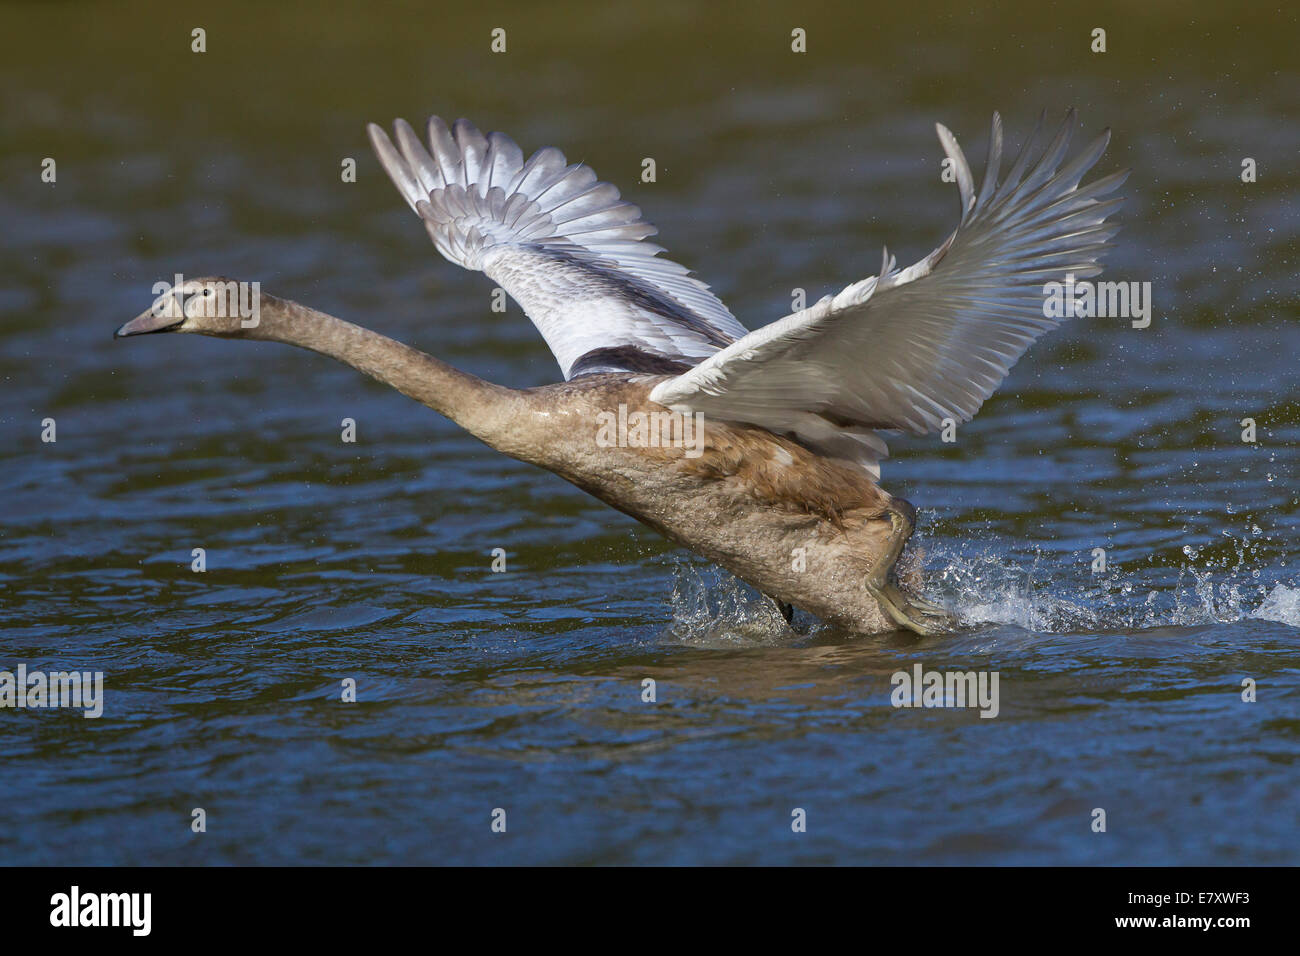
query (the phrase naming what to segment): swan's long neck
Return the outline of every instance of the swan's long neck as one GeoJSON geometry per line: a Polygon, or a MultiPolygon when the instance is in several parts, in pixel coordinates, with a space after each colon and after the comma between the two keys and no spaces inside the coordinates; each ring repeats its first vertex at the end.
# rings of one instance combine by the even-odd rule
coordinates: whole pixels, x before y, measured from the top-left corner
{"type": "Polygon", "coordinates": [[[388,337],[298,303],[261,294],[259,326],[245,331],[242,337],[279,342],[305,348],[340,361],[435,410],[494,448],[519,457],[524,448],[515,448],[522,437],[515,426],[524,401],[522,392],[488,382],[459,370],[427,354],[388,337]]]}

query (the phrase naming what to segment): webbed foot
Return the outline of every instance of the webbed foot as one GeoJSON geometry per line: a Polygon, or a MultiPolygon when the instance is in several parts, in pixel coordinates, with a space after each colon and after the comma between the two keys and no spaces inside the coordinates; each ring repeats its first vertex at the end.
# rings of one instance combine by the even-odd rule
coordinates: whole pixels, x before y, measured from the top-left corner
{"type": "Polygon", "coordinates": [[[793,625],[794,614],[794,610],[793,606],[769,594],[764,595],[775,604],[778,611],[782,616],[788,625],[793,625]]]}
{"type": "Polygon", "coordinates": [[[907,595],[893,582],[877,585],[869,581],[867,585],[869,591],[889,618],[902,627],[924,636],[931,636],[953,630],[958,620],[943,608],[919,597],[907,595]]]}
{"type": "Polygon", "coordinates": [[[866,582],[869,591],[889,618],[902,627],[926,637],[954,629],[958,620],[941,606],[917,596],[905,594],[892,579],[894,568],[914,528],[915,510],[909,503],[895,498],[887,513],[892,525],[892,532],[886,550],[866,582]]]}

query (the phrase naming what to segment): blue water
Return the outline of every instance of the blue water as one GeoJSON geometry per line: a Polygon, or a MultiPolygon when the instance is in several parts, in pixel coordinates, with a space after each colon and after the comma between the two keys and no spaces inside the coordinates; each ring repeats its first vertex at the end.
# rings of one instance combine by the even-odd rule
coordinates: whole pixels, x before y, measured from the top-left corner
{"type": "Polygon", "coordinates": [[[126,24],[106,6],[67,4],[6,9],[0,251],[0,669],[103,671],[104,714],[0,709],[0,862],[11,864],[530,863],[1300,863],[1300,594],[1296,247],[1300,233],[1293,23],[1200,8],[1194,28],[1123,7],[1075,15],[1026,5],[998,15],[906,19],[894,8],[799,16],[811,32],[805,60],[786,52],[793,12],[758,4],[742,22],[694,23],[683,9],[583,16],[509,9],[510,58],[487,60],[487,22],[474,12],[301,12],[241,5],[209,14],[207,60],[188,52],[189,23],[164,4],[126,24]],[[555,362],[519,310],[489,311],[490,282],[441,261],[368,152],[362,123],[439,110],[511,132],[527,151],[552,142],[614,181],[656,221],[671,255],[695,267],[751,329],[786,313],[794,286],[815,298],[876,271],[883,242],[906,263],[926,254],[955,224],[956,194],[939,179],[935,120],[951,126],[978,162],[991,109],[1001,109],[1014,146],[1041,107],[1077,106],[1088,132],[1110,124],[1116,138],[1099,171],[1134,167],[1107,278],[1153,283],[1153,324],[1081,319],[1040,341],[956,442],[896,438],[883,483],[922,512],[913,561],[965,625],[953,636],[844,635],[801,615],[792,631],[748,589],[552,476],[491,452],[436,415],[330,361],[285,347],[172,336],[113,343],[111,330],[149,305],[153,282],[220,271],[398,337],[489,379],[521,387],[555,380],[555,362]],[[925,670],[998,672],[999,712],[891,707],[891,678],[919,662],[925,670]],[[1110,23],[1112,52],[1098,60],[1079,39],[1095,15],[1110,23]],[[659,183],[636,183],[644,156],[659,159],[659,183]],[[57,185],[38,180],[43,157],[58,159],[57,185]],[[1241,157],[1257,159],[1258,182],[1240,182],[1241,157]],[[337,176],[345,156],[358,159],[358,183],[337,176]],[[338,437],[345,417],[358,422],[355,445],[338,437]],[[493,548],[507,550],[507,572],[491,572],[493,548]],[[57,420],[57,442],[40,441],[44,418],[57,420]],[[206,549],[207,571],[189,569],[195,547],[206,549]]]}

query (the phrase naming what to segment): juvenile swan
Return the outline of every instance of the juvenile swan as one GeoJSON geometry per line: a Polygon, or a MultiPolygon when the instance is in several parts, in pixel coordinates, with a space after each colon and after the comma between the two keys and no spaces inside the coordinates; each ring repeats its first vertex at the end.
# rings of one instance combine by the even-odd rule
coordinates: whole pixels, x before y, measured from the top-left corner
{"type": "Polygon", "coordinates": [[[1042,152],[1035,148],[1043,119],[1001,183],[1002,124],[994,113],[985,176],[977,192],[969,165],[950,131],[936,126],[960,193],[959,227],[931,255],[900,271],[886,249],[880,273],[750,333],[703,283],[645,239],[657,232],[615,188],[550,146],[529,158],[502,132],[484,136],[468,121],[429,120],[427,149],[404,120],[395,123],[396,145],[373,123],[368,133],[379,160],[445,259],[484,273],[519,302],[557,357],[565,382],[521,391],[485,382],[392,339],[291,301],[258,293],[255,324],[240,317],[238,283],[221,278],[185,281],[117,331],[117,337],[172,331],[288,343],[335,358],[421,402],[505,454],[544,468],[727,569],[774,600],[788,621],[797,607],[848,630],[877,631],[898,625],[926,635],[954,624],[944,608],[900,590],[893,570],[914,527],[915,509],[879,488],[879,463],[888,453],[879,431],[924,434],[971,419],[1033,340],[1059,323],[1042,308],[1044,283],[1098,275],[1100,255],[1117,229],[1103,223],[1122,200],[1104,199],[1123,183],[1127,170],[1078,185],[1107,147],[1108,130],[1063,166],[1075,122],[1074,110],[1042,152]]]}

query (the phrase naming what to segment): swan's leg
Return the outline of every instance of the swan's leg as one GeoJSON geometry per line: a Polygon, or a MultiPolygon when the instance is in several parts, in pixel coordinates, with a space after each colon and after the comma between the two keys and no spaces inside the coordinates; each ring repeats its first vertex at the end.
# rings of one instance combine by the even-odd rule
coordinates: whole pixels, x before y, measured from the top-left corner
{"type": "Polygon", "coordinates": [[[794,611],[793,606],[780,600],[773,595],[764,595],[775,604],[777,609],[788,625],[793,625],[794,611]]]}
{"type": "Polygon", "coordinates": [[[926,636],[940,633],[951,628],[956,620],[942,607],[919,597],[905,594],[892,579],[896,564],[915,527],[915,509],[903,499],[893,498],[885,513],[891,522],[892,530],[886,549],[867,579],[867,587],[887,616],[902,627],[926,636]]]}

